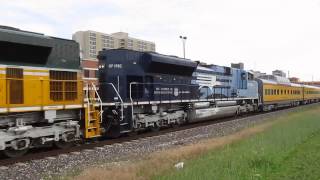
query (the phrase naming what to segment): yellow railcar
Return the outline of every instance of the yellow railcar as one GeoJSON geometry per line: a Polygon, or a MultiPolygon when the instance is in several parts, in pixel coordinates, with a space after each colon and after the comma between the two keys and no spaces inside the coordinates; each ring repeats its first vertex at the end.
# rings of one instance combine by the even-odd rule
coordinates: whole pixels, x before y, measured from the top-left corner
{"type": "Polygon", "coordinates": [[[276,103],[274,102],[283,103],[290,103],[296,101],[302,101],[303,99],[303,89],[301,85],[291,84],[287,84],[287,85],[275,83],[265,82],[263,86],[263,101],[265,104],[276,103]]]}
{"type": "Polygon", "coordinates": [[[304,85],[303,91],[304,93],[304,101],[309,102],[314,102],[319,100],[320,98],[320,87],[319,87],[304,85]]]}
{"type": "Polygon", "coordinates": [[[314,102],[320,101],[320,87],[310,86],[303,85],[299,84],[290,83],[288,79],[281,77],[271,75],[261,76],[258,80],[259,88],[259,93],[261,105],[260,107],[264,110],[268,110],[275,109],[279,107],[288,106],[292,106],[314,102]]]}

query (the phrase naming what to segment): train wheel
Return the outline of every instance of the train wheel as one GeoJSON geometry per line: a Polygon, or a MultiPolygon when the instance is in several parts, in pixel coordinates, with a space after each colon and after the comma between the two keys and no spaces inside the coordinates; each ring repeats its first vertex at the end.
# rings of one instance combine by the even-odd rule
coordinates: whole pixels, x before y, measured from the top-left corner
{"type": "Polygon", "coordinates": [[[64,149],[69,148],[75,145],[75,134],[73,133],[64,133],[62,136],[64,137],[58,141],[54,141],[54,146],[60,149],[64,149]]]}
{"type": "Polygon", "coordinates": [[[130,137],[133,137],[139,134],[138,133],[137,131],[130,131],[132,132],[128,132],[126,135],[130,137]]]}
{"type": "Polygon", "coordinates": [[[111,138],[119,138],[121,135],[120,129],[120,125],[116,124],[117,125],[112,125],[110,129],[108,129],[110,130],[106,132],[106,137],[111,138]]]}
{"type": "Polygon", "coordinates": [[[28,151],[30,149],[26,148],[21,150],[16,150],[12,148],[8,148],[4,150],[3,153],[6,157],[13,158],[21,157],[21,156],[25,155],[28,151]]]}
{"type": "Polygon", "coordinates": [[[175,123],[171,124],[172,129],[173,128],[176,128],[180,127],[180,123],[175,123]]]}
{"type": "Polygon", "coordinates": [[[160,128],[155,122],[154,126],[151,126],[150,129],[152,132],[157,132],[161,129],[160,128]]]}
{"type": "Polygon", "coordinates": [[[60,149],[66,149],[71,147],[75,145],[75,143],[73,142],[57,141],[55,143],[54,141],[54,146],[60,149]]]}

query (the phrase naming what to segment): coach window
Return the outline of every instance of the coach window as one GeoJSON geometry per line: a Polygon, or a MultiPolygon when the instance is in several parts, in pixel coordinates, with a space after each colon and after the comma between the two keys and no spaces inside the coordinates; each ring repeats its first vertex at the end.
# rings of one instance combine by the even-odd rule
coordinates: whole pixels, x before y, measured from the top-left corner
{"type": "Polygon", "coordinates": [[[265,89],[265,95],[267,95],[267,89],[265,89]]]}

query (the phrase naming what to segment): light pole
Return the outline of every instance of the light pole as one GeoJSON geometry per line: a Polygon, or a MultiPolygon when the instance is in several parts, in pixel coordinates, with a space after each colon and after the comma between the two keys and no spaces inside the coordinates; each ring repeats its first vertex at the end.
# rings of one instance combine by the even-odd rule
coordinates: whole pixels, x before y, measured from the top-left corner
{"type": "Polygon", "coordinates": [[[180,36],[178,37],[182,40],[183,46],[183,56],[185,59],[185,45],[187,38],[186,36],[180,36]]]}

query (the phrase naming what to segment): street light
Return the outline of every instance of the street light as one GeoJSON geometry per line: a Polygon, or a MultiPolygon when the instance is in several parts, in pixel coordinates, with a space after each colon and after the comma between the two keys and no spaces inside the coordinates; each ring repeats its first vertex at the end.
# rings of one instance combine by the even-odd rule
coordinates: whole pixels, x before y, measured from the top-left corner
{"type": "Polygon", "coordinates": [[[186,36],[180,36],[178,37],[182,40],[183,46],[183,56],[185,59],[185,45],[187,38],[186,36]]]}

